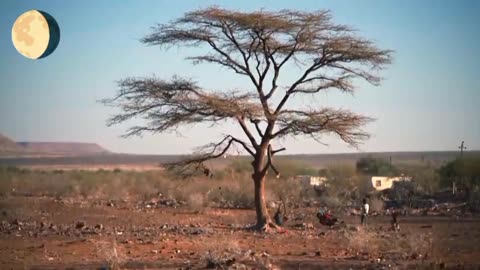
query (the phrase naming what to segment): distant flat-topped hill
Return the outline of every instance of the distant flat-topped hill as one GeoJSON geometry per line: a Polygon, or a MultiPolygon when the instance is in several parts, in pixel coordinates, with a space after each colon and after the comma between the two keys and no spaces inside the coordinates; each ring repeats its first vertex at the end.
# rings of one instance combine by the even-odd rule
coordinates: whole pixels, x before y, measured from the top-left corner
{"type": "Polygon", "coordinates": [[[31,156],[35,156],[39,157],[44,156],[76,156],[93,155],[110,153],[111,152],[95,143],[67,142],[16,142],[9,138],[1,134],[0,135],[0,156],[18,157],[31,156]]]}
{"type": "Polygon", "coordinates": [[[93,143],[65,142],[17,142],[17,144],[27,149],[31,152],[42,153],[58,154],[77,155],[94,154],[105,153],[110,152],[97,144],[93,143]]]}
{"type": "Polygon", "coordinates": [[[9,138],[1,134],[0,135],[0,153],[5,153],[3,154],[12,153],[22,152],[23,150],[24,149],[15,142],[9,138]]]}

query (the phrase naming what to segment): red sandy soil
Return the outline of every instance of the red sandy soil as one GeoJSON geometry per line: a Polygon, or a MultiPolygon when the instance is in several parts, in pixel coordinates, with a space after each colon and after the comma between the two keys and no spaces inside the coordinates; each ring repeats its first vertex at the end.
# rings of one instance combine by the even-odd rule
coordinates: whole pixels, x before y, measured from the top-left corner
{"type": "Polygon", "coordinates": [[[254,211],[230,209],[203,209],[196,211],[187,208],[157,207],[150,208],[136,207],[136,202],[124,201],[108,206],[106,202],[84,199],[59,199],[43,197],[18,197],[0,198],[0,218],[3,222],[0,232],[0,269],[98,269],[115,263],[122,269],[206,269],[208,250],[219,256],[224,252],[228,256],[235,256],[237,263],[249,269],[261,269],[255,260],[268,259],[275,269],[383,269],[411,269],[412,265],[423,266],[427,269],[434,267],[480,269],[480,218],[470,217],[400,217],[401,232],[389,232],[389,217],[371,217],[367,231],[381,238],[392,237],[396,239],[407,238],[414,241],[428,235],[430,246],[426,249],[402,251],[393,254],[391,250],[374,249],[374,242],[363,246],[354,245],[353,240],[345,236],[364,233],[364,228],[357,232],[358,217],[342,217],[349,229],[323,227],[315,219],[315,208],[293,209],[295,214],[305,214],[304,218],[296,220],[290,219],[285,226],[287,233],[271,232],[266,234],[247,231],[244,227],[254,220],[254,211]],[[86,223],[82,229],[74,229],[78,220],[86,223]],[[311,223],[314,228],[304,228],[296,224],[311,223]],[[103,228],[94,230],[96,224],[102,224],[103,228]]]}

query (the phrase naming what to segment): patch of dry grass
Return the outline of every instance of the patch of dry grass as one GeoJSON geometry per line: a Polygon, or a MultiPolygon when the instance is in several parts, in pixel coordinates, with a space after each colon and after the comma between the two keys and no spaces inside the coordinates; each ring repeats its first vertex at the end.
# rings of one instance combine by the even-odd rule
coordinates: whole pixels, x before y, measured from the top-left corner
{"type": "Polygon", "coordinates": [[[431,254],[433,247],[432,243],[433,239],[432,235],[428,233],[416,232],[404,232],[400,233],[394,232],[375,231],[367,228],[361,228],[357,231],[350,231],[345,233],[345,243],[350,248],[360,253],[370,254],[375,256],[379,256],[383,254],[392,253],[400,254],[409,256],[415,254],[421,257],[427,254],[431,254]]]}
{"type": "Polygon", "coordinates": [[[105,260],[107,265],[108,265],[108,269],[115,270],[120,270],[122,264],[126,261],[127,257],[125,256],[124,252],[119,249],[116,240],[110,241],[96,241],[94,242],[97,253],[102,258],[105,260]]]}

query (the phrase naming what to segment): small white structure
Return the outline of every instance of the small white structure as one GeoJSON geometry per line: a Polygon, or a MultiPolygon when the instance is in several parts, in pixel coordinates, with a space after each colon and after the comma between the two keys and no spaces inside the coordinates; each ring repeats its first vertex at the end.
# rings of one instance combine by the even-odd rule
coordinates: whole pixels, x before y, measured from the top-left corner
{"type": "Polygon", "coordinates": [[[295,180],[300,182],[305,185],[314,186],[319,186],[325,184],[325,183],[327,180],[327,178],[325,177],[316,176],[304,175],[298,175],[294,177],[295,180]]]}
{"type": "Polygon", "coordinates": [[[402,176],[393,177],[377,176],[373,176],[371,179],[372,185],[375,190],[379,191],[392,188],[394,182],[411,181],[412,177],[402,176]]]}

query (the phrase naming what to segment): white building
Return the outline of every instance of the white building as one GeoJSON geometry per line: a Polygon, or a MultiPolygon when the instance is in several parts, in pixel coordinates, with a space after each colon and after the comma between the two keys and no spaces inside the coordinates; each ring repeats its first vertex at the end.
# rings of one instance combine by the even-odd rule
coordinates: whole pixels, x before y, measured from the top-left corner
{"type": "Polygon", "coordinates": [[[402,176],[393,177],[377,176],[372,176],[371,181],[372,185],[375,190],[379,191],[392,188],[394,182],[409,181],[411,181],[412,177],[402,176]]]}

